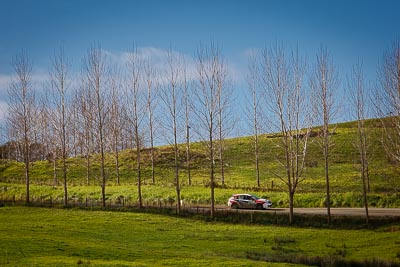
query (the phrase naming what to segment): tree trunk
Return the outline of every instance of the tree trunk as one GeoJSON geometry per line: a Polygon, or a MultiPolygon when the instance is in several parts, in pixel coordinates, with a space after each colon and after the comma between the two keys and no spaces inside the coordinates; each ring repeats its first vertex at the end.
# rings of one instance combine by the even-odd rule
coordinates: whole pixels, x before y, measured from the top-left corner
{"type": "Polygon", "coordinates": [[[57,168],[56,158],[53,154],[53,185],[54,187],[58,186],[57,168]]]}
{"type": "Polygon", "coordinates": [[[187,172],[188,184],[190,187],[192,183],[191,180],[190,161],[190,138],[189,134],[190,126],[188,126],[188,121],[186,121],[186,129],[187,127],[186,136],[186,166],[187,172]]]}
{"type": "Polygon", "coordinates": [[[176,120],[176,115],[174,115],[173,119],[174,143],[175,163],[175,179],[177,198],[177,213],[179,214],[181,210],[181,205],[180,200],[181,202],[180,191],[179,171],[178,159],[179,155],[177,139],[176,120]]]}
{"type": "Polygon", "coordinates": [[[260,178],[259,161],[259,155],[258,140],[258,136],[256,133],[254,141],[255,151],[255,159],[256,175],[257,187],[260,187],[260,178]]]}
{"type": "Polygon", "coordinates": [[[117,185],[120,185],[120,180],[119,163],[119,152],[118,147],[117,143],[118,145],[118,141],[119,140],[115,139],[115,148],[114,152],[115,156],[115,168],[117,181],[117,185]]]}
{"type": "Polygon", "coordinates": [[[64,196],[64,205],[67,206],[68,204],[68,197],[67,180],[67,172],[66,159],[67,158],[63,157],[63,180],[64,196]]]}
{"type": "Polygon", "coordinates": [[[156,184],[155,175],[155,162],[154,147],[153,132],[152,128],[152,123],[150,123],[150,134],[151,146],[150,148],[151,166],[152,184],[156,184]]]}
{"type": "Polygon", "coordinates": [[[329,173],[329,168],[328,157],[329,156],[325,155],[325,171],[326,189],[326,203],[328,219],[328,224],[332,223],[331,222],[330,202],[330,190],[329,173]]]}
{"type": "Polygon", "coordinates": [[[367,190],[366,179],[365,174],[366,176],[365,170],[363,170],[362,178],[363,184],[363,196],[364,204],[366,219],[366,224],[369,225],[369,214],[368,205],[367,190]]]}
{"type": "Polygon", "coordinates": [[[99,129],[100,135],[100,147],[101,165],[101,170],[102,188],[102,204],[105,209],[106,205],[106,197],[105,192],[106,182],[105,163],[104,147],[103,134],[103,128],[102,121],[101,118],[99,123],[100,125],[99,129]]]}
{"type": "MultiPolygon", "coordinates": [[[[257,187],[260,187],[260,163],[258,147],[258,135],[257,130],[255,130],[254,141],[254,153],[256,164],[256,175],[257,187]]],[[[256,124],[258,123],[255,123],[255,127],[257,127],[256,124]]]]}
{"type": "Polygon", "coordinates": [[[294,222],[294,193],[291,191],[290,190],[289,197],[289,224],[293,224],[294,222]]]}
{"type": "Polygon", "coordinates": [[[359,121],[358,125],[359,127],[360,148],[361,164],[361,176],[363,187],[363,197],[367,226],[369,223],[368,200],[369,184],[368,164],[367,149],[367,144],[365,128],[364,121],[359,121]]]}
{"type": "MultiPolygon", "coordinates": [[[[220,145],[219,149],[220,159],[220,163],[221,179],[221,183],[223,187],[225,184],[225,176],[224,159],[224,148],[223,141],[224,140],[220,139],[220,145]]],[[[222,138],[222,135],[220,135],[220,138],[222,138]]]]}
{"type": "Polygon", "coordinates": [[[138,192],[139,208],[142,209],[143,207],[142,197],[141,186],[142,181],[141,180],[141,160],[140,147],[140,143],[138,133],[139,135],[137,128],[135,133],[136,137],[136,154],[137,168],[137,172],[138,192]]]}
{"type": "MultiPolygon", "coordinates": [[[[328,224],[331,224],[331,220],[330,201],[330,190],[329,169],[329,130],[328,126],[329,122],[328,117],[328,113],[326,100],[326,96],[324,97],[323,106],[324,117],[323,140],[323,144],[325,167],[326,192],[326,204],[328,220],[327,221],[328,224]]],[[[326,90],[325,89],[324,94],[326,94],[326,90]]]]}
{"type": "Polygon", "coordinates": [[[85,157],[86,159],[86,175],[87,185],[90,185],[90,155],[88,154],[87,153],[85,157]]]}
{"type": "Polygon", "coordinates": [[[215,184],[214,179],[214,163],[213,140],[212,131],[213,127],[212,126],[212,121],[211,124],[209,136],[210,155],[210,181],[211,199],[211,215],[210,213],[211,218],[214,218],[215,214],[215,203],[214,188],[215,184]]]}
{"type": "Polygon", "coordinates": [[[29,164],[29,160],[25,160],[25,172],[26,188],[26,204],[29,204],[30,202],[30,179],[29,164]]]}

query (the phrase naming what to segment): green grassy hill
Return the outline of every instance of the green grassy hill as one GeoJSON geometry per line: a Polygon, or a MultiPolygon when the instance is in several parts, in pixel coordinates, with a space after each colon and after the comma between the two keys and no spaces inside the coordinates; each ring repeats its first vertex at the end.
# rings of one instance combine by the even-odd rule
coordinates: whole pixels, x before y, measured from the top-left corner
{"type": "MultiPolygon", "coordinates": [[[[282,155],[279,145],[280,139],[265,135],[261,139],[261,187],[257,188],[254,167],[253,137],[232,138],[225,141],[225,186],[216,190],[216,202],[223,205],[231,194],[244,191],[270,197],[277,206],[287,206],[286,188],[279,178],[285,171],[276,159],[282,155]]],[[[354,143],[357,127],[355,122],[336,124],[335,134],[331,136],[333,143],[330,167],[331,191],[333,195],[333,206],[361,206],[361,182],[358,170],[359,162],[354,143]]],[[[387,207],[400,207],[400,202],[395,190],[394,183],[400,184],[398,175],[386,157],[380,142],[382,131],[379,120],[368,120],[366,124],[369,130],[371,158],[369,165],[370,177],[370,201],[372,206],[387,207]]],[[[173,152],[169,146],[156,148],[156,184],[151,186],[151,168],[149,150],[143,149],[143,164],[144,198],[149,203],[160,200],[172,202],[175,197],[174,185],[173,152]]],[[[309,145],[309,154],[303,182],[299,185],[296,197],[296,206],[323,206],[325,185],[323,159],[318,137],[311,137],[309,145]]],[[[181,146],[181,166],[180,177],[182,184],[182,197],[191,203],[206,204],[209,200],[209,191],[207,187],[209,177],[208,162],[200,143],[192,143],[192,186],[187,185],[185,166],[185,149],[181,146]]],[[[120,157],[121,186],[116,186],[114,157],[108,153],[106,162],[108,177],[108,186],[106,190],[109,199],[114,200],[124,198],[134,202],[136,198],[136,166],[134,152],[129,150],[123,150],[120,157]]],[[[80,199],[89,198],[98,198],[100,194],[99,181],[95,178],[99,176],[99,163],[98,156],[94,155],[92,159],[91,177],[87,186],[85,162],[83,157],[69,158],[68,163],[68,181],[70,196],[80,199]]],[[[48,161],[40,161],[32,163],[32,195],[58,198],[62,196],[62,187],[52,187],[54,182],[53,173],[53,163],[48,161]]],[[[23,164],[9,161],[0,165],[0,198],[22,197],[24,193],[23,164]]],[[[217,183],[221,186],[221,179],[217,172],[217,183]]],[[[61,168],[57,173],[61,180],[61,168]]]]}

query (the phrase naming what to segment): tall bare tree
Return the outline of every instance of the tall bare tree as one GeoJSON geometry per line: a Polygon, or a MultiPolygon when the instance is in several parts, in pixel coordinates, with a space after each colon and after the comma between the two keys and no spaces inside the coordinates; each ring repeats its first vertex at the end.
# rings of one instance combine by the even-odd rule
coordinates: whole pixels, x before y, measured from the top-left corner
{"type": "Polygon", "coordinates": [[[104,208],[106,205],[106,196],[105,191],[107,176],[105,166],[105,133],[106,125],[109,114],[109,108],[106,102],[108,98],[106,94],[107,90],[109,73],[108,72],[107,59],[100,47],[96,47],[92,46],[89,50],[84,61],[84,67],[85,77],[84,77],[87,87],[92,93],[93,99],[91,99],[91,110],[93,113],[93,121],[95,130],[94,133],[95,141],[99,151],[98,152],[100,156],[100,174],[101,186],[102,204],[104,208]]]}
{"type": "Polygon", "coordinates": [[[52,92],[50,94],[46,94],[46,96],[41,100],[42,104],[39,112],[41,115],[42,124],[41,129],[41,134],[42,138],[41,144],[45,145],[46,155],[46,159],[53,163],[53,187],[59,186],[58,167],[58,162],[60,147],[58,141],[58,137],[53,121],[53,109],[51,105],[52,98],[48,97],[52,92]]]}
{"type": "Polygon", "coordinates": [[[45,99],[41,94],[37,102],[37,106],[36,110],[40,116],[35,116],[32,121],[34,126],[34,140],[36,148],[31,150],[35,150],[32,156],[32,160],[44,160],[48,158],[48,154],[54,144],[54,136],[50,121],[51,121],[49,115],[47,111],[47,104],[45,99]]]}
{"type": "Polygon", "coordinates": [[[167,121],[165,121],[165,128],[170,132],[172,136],[172,140],[171,145],[173,146],[174,154],[175,185],[177,198],[176,202],[177,204],[177,212],[179,213],[181,209],[181,188],[179,176],[179,157],[178,134],[178,128],[179,118],[181,110],[180,108],[182,101],[182,78],[180,74],[182,73],[182,58],[171,50],[168,51],[167,63],[166,84],[163,89],[161,95],[161,99],[164,104],[164,109],[165,107],[167,117],[167,121]]]}
{"type": "Polygon", "coordinates": [[[323,153],[326,187],[326,203],[328,219],[328,224],[331,224],[330,199],[330,186],[329,165],[332,143],[330,125],[334,118],[337,112],[337,103],[336,98],[339,85],[338,75],[331,60],[326,47],[321,47],[317,55],[317,61],[311,81],[311,85],[315,102],[315,111],[317,116],[318,122],[322,122],[321,145],[323,153]]]}
{"type": "Polygon", "coordinates": [[[216,76],[218,94],[217,95],[217,114],[218,136],[218,152],[220,167],[221,183],[224,187],[225,183],[225,158],[224,154],[225,148],[225,137],[230,133],[233,128],[234,122],[232,119],[231,112],[232,97],[233,93],[230,89],[227,84],[227,69],[224,61],[222,57],[219,60],[219,69],[216,76]]]}
{"type": "Polygon", "coordinates": [[[79,92],[79,87],[78,85],[71,91],[71,95],[70,112],[69,117],[71,121],[70,128],[69,130],[71,135],[71,156],[76,156],[80,154],[84,154],[82,152],[82,144],[80,143],[81,137],[79,129],[80,105],[79,100],[78,102],[79,96],[78,98],[79,92]]]}
{"type": "Polygon", "coordinates": [[[357,137],[355,142],[355,146],[358,151],[359,155],[360,165],[360,175],[362,183],[363,200],[364,204],[366,219],[366,223],[369,224],[368,201],[369,168],[369,144],[368,139],[367,128],[365,122],[367,111],[367,97],[364,82],[364,77],[361,64],[357,64],[359,65],[353,66],[352,73],[348,86],[351,91],[352,105],[354,106],[356,115],[357,123],[357,137]]]}
{"type": "Polygon", "coordinates": [[[276,174],[287,187],[289,198],[289,220],[292,224],[294,220],[294,197],[299,183],[304,179],[303,175],[308,149],[308,143],[312,121],[309,102],[307,102],[308,96],[303,84],[306,67],[305,61],[301,58],[296,49],[288,58],[285,48],[278,44],[264,50],[261,65],[262,84],[265,91],[266,100],[266,104],[270,112],[270,124],[281,131],[281,147],[284,157],[282,158],[277,157],[278,162],[284,167],[285,175],[276,174]]]}
{"type": "Polygon", "coordinates": [[[110,117],[109,124],[111,143],[111,147],[113,151],[115,160],[115,169],[116,181],[117,185],[120,185],[120,165],[119,156],[121,137],[122,119],[121,121],[122,115],[122,111],[123,107],[121,99],[122,91],[122,83],[120,78],[120,74],[119,70],[113,70],[110,77],[110,102],[111,100],[110,107],[110,117]]]}
{"type": "Polygon", "coordinates": [[[33,122],[36,115],[36,100],[32,82],[32,64],[27,54],[23,51],[14,58],[12,63],[16,76],[12,81],[8,93],[9,101],[7,122],[9,129],[10,136],[19,144],[19,151],[24,164],[26,187],[26,203],[30,204],[30,177],[31,147],[33,143],[35,135],[33,122]]]}
{"type": "Polygon", "coordinates": [[[262,99],[258,89],[259,79],[259,70],[257,58],[257,54],[252,54],[254,55],[250,55],[248,65],[248,73],[246,77],[247,85],[248,83],[248,88],[251,94],[251,108],[248,113],[249,113],[249,118],[252,122],[253,138],[253,142],[255,161],[255,175],[257,186],[260,187],[260,166],[259,168],[260,162],[259,140],[260,124],[260,100],[262,99]]]}
{"type": "MultiPolygon", "coordinates": [[[[69,78],[68,74],[69,65],[65,58],[64,50],[62,46],[57,54],[56,52],[51,60],[52,64],[52,67],[50,71],[50,75],[52,98],[52,105],[50,106],[51,122],[56,135],[56,149],[60,148],[62,164],[63,185],[64,191],[64,205],[68,205],[67,173],[67,160],[69,152],[69,134],[68,130],[70,127],[70,120],[68,119],[69,113],[68,108],[70,99],[68,92],[69,78]]],[[[54,151],[54,157],[56,157],[57,151],[54,151]]],[[[53,158],[54,162],[56,162],[56,158],[53,158]]]]}
{"type": "Polygon", "coordinates": [[[129,111],[129,123],[132,128],[133,137],[135,144],[137,175],[137,182],[138,194],[139,208],[143,207],[142,195],[142,191],[141,187],[142,183],[141,170],[141,153],[142,143],[140,131],[141,131],[141,125],[143,118],[144,109],[142,106],[142,92],[140,89],[140,79],[142,64],[141,60],[139,57],[137,49],[133,47],[129,54],[127,63],[128,81],[128,87],[127,91],[128,95],[129,107],[128,105],[129,111]]]}
{"type": "MultiPolygon", "coordinates": [[[[376,115],[381,118],[384,133],[382,137],[382,144],[389,160],[392,163],[394,171],[398,173],[398,168],[400,165],[400,40],[396,40],[392,44],[385,52],[381,61],[378,73],[379,77],[379,83],[377,87],[375,106],[376,115]]],[[[396,177],[391,177],[391,182],[396,192],[400,191],[400,182],[397,175],[396,177]]]]}
{"type": "Polygon", "coordinates": [[[223,62],[220,48],[215,43],[211,42],[209,46],[200,45],[197,52],[197,68],[196,72],[197,77],[196,86],[194,87],[193,108],[196,123],[195,127],[192,127],[202,140],[206,146],[207,156],[209,160],[210,181],[211,217],[214,217],[215,209],[215,158],[216,140],[218,137],[218,131],[219,127],[218,122],[218,113],[219,111],[218,100],[220,96],[222,88],[218,82],[222,79],[221,75],[224,75],[223,62]]]}
{"type": "MultiPolygon", "coordinates": [[[[94,116],[92,108],[92,99],[94,99],[93,92],[89,88],[84,78],[84,74],[82,74],[82,78],[79,86],[75,92],[73,100],[73,107],[74,123],[73,123],[75,131],[75,136],[77,136],[75,139],[74,146],[80,149],[79,153],[84,155],[85,159],[86,179],[87,186],[88,184],[89,186],[92,174],[91,169],[91,157],[94,152],[94,116]]],[[[76,155],[79,152],[75,152],[76,155]]]]}
{"type": "Polygon", "coordinates": [[[151,167],[151,171],[152,183],[154,184],[156,183],[155,176],[155,162],[154,139],[154,117],[156,105],[156,99],[157,93],[156,89],[157,85],[156,74],[155,68],[150,65],[150,59],[147,59],[144,63],[144,74],[145,82],[147,89],[147,94],[146,103],[148,119],[148,127],[149,137],[150,149],[151,167]]]}
{"type": "Polygon", "coordinates": [[[190,162],[191,164],[190,142],[190,124],[191,102],[191,93],[187,76],[187,67],[185,62],[184,61],[183,74],[183,88],[184,96],[183,94],[185,113],[185,122],[186,136],[185,135],[186,142],[186,167],[188,183],[189,187],[192,183],[191,173],[191,169],[190,162]]]}

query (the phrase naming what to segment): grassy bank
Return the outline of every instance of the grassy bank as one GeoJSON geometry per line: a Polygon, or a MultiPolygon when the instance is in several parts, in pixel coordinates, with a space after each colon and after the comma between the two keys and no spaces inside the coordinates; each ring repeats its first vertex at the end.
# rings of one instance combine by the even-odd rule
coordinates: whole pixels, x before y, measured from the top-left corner
{"type": "Polygon", "coordinates": [[[0,265],[11,266],[144,266],[203,266],[207,265],[218,266],[290,266],[285,262],[267,263],[265,255],[301,257],[312,259],[317,256],[327,259],[342,259],[360,262],[378,259],[382,262],[400,264],[400,238],[399,225],[371,230],[338,230],[267,226],[249,226],[206,222],[160,215],[143,213],[71,210],[24,207],[1,207],[0,215],[0,265]]]}
{"type": "MultiPolygon", "coordinates": [[[[287,189],[280,177],[284,177],[284,168],[276,161],[283,156],[279,145],[280,139],[270,135],[265,135],[260,138],[260,154],[261,186],[256,187],[252,143],[252,137],[242,137],[225,140],[225,185],[221,185],[221,178],[217,170],[216,175],[217,186],[215,199],[217,204],[224,204],[232,194],[246,192],[269,197],[276,207],[288,207],[287,189]]],[[[354,143],[356,132],[356,123],[350,122],[337,125],[335,132],[331,137],[333,143],[330,167],[331,207],[362,207],[362,185],[359,173],[359,162],[354,143]]],[[[369,126],[371,155],[369,165],[370,184],[369,207],[400,207],[400,197],[396,191],[400,186],[400,180],[396,166],[388,160],[380,143],[382,129],[378,120],[370,120],[365,123],[369,126]]],[[[149,204],[158,203],[165,205],[172,203],[176,197],[174,181],[174,153],[170,147],[165,146],[156,148],[155,155],[155,185],[151,185],[151,167],[149,149],[142,149],[142,177],[144,201],[149,204]]],[[[309,156],[307,160],[307,167],[303,175],[304,180],[298,185],[295,197],[295,207],[325,207],[325,191],[324,166],[318,137],[311,137],[309,145],[309,156]]],[[[191,164],[192,186],[188,185],[185,168],[185,148],[181,147],[180,171],[179,171],[182,190],[182,198],[189,204],[210,204],[209,179],[208,161],[200,143],[193,143],[191,164]]],[[[106,154],[106,167],[107,177],[106,196],[108,202],[117,202],[126,201],[132,203],[137,202],[136,176],[136,160],[134,151],[124,150],[119,154],[120,166],[120,185],[116,186],[115,167],[115,157],[111,154],[106,154]]],[[[90,157],[91,167],[89,180],[87,180],[84,157],[79,156],[68,159],[67,163],[68,167],[67,183],[71,201],[100,200],[99,159],[96,154],[90,157]]],[[[43,159],[31,164],[31,195],[37,199],[63,199],[60,161],[54,178],[53,163],[43,159]]],[[[26,194],[23,165],[14,161],[0,161],[0,200],[23,199],[26,194]]],[[[215,166],[219,166],[218,158],[215,166]]]]}
{"type": "MultiPolygon", "coordinates": [[[[273,202],[274,207],[288,207],[288,198],[285,192],[262,190],[255,188],[217,188],[215,191],[215,200],[217,205],[226,205],[228,198],[235,193],[245,192],[254,194],[263,197],[270,198],[273,202]]],[[[153,205],[168,206],[173,205],[176,199],[176,193],[174,187],[151,185],[142,186],[142,194],[143,200],[146,205],[153,205]]],[[[137,186],[108,186],[106,190],[107,204],[119,204],[136,205],[137,201],[137,186]]],[[[185,205],[209,205],[210,201],[210,189],[203,186],[187,186],[181,188],[181,196],[185,205]]],[[[95,202],[101,200],[100,186],[70,186],[69,193],[70,202],[95,202]]],[[[31,196],[32,200],[38,202],[43,201],[62,202],[63,198],[63,187],[59,187],[31,185],[31,196]]],[[[340,193],[339,192],[331,194],[331,207],[363,207],[363,201],[361,193],[357,192],[346,192],[340,193]]],[[[400,208],[400,199],[396,193],[370,193],[369,198],[369,207],[390,208],[400,208]]],[[[295,200],[295,207],[299,207],[318,208],[325,207],[325,197],[324,193],[312,192],[314,193],[297,193],[295,200]]],[[[25,201],[25,186],[22,184],[0,183],[0,203],[2,200],[13,201],[25,201]]]]}

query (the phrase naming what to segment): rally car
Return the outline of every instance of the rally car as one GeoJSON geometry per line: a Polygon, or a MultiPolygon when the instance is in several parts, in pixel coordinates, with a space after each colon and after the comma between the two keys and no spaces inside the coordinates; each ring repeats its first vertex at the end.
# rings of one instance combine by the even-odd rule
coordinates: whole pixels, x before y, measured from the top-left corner
{"type": "Polygon", "coordinates": [[[230,208],[235,209],[240,209],[238,208],[247,209],[267,209],[271,207],[272,207],[272,203],[269,199],[260,198],[254,195],[248,194],[236,194],[229,198],[228,203],[227,203],[230,208]]]}

